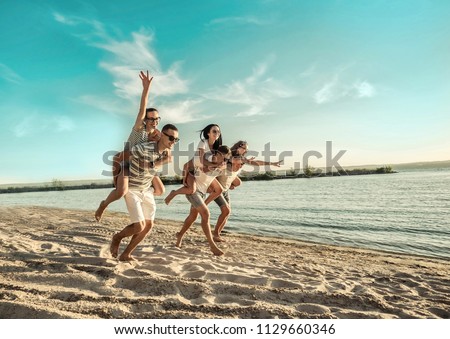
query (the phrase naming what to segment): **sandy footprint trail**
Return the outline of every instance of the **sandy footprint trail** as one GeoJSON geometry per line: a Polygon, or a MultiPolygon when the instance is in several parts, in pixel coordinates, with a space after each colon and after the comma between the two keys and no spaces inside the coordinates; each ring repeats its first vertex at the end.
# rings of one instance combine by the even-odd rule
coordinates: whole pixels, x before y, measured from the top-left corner
{"type": "Polygon", "coordinates": [[[442,260],[336,247],[242,235],[226,235],[228,242],[218,245],[227,252],[222,258],[211,255],[199,225],[195,225],[185,238],[182,249],[174,248],[175,234],[182,224],[178,222],[157,220],[152,234],[138,248],[134,256],[139,260],[133,264],[119,262],[109,256],[109,243],[112,235],[129,222],[125,214],[107,212],[101,224],[94,222],[93,212],[26,207],[20,208],[1,208],[0,233],[0,318],[338,318],[450,318],[450,264],[442,260]]]}

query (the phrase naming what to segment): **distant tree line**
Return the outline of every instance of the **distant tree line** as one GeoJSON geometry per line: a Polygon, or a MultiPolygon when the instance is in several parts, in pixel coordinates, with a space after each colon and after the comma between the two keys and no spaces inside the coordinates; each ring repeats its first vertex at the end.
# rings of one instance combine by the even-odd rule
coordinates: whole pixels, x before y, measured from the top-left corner
{"type": "MultiPolygon", "coordinates": [[[[383,174],[398,173],[392,170],[391,166],[385,166],[374,169],[355,169],[344,171],[327,172],[327,173],[318,171],[312,167],[305,168],[302,172],[292,169],[287,171],[285,175],[279,175],[272,171],[268,171],[264,173],[246,173],[238,177],[243,181],[256,181],[281,179],[304,178],[308,178],[330,176],[361,175],[378,174],[383,174]]],[[[4,188],[0,189],[0,194],[5,193],[18,193],[27,192],[50,191],[79,190],[88,189],[113,188],[115,186],[111,183],[99,184],[95,183],[79,185],[67,185],[62,181],[54,178],[51,183],[43,186],[35,186],[13,187],[4,188]]],[[[171,177],[162,176],[161,179],[165,185],[178,184],[182,184],[182,177],[178,175],[171,177]]]]}

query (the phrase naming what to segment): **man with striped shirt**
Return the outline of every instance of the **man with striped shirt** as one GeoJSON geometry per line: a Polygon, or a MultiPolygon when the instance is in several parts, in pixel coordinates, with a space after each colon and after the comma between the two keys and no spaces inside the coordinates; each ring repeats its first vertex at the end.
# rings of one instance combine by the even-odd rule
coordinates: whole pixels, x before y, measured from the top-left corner
{"type": "Polygon", "coordinates": [[[111,243],[110,250],[113,257],[117,257],[120,243],[124,237],[132,237],[128,245],[118,259],[124,261],[134,260],[131,254],[140,242],[143,240],[153,227],[156,209],[156,205],[151,187],[152,180],[160,166],[171,161],[171,156],[170,152],[174,144],[179,141],[177,128],[174,125],[166,124],[161,131],[161,137],[158,141],[146,142],[136,145],[130,150],[130,157],[128,193],[124,196],[132,224],[128,225],[120,232],[114,235],[111,243]]]}

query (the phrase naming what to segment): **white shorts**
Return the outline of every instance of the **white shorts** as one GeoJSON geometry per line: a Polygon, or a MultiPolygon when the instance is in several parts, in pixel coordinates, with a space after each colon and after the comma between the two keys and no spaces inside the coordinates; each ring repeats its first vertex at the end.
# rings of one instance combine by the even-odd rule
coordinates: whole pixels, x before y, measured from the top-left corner
{"type": "Polygon", "coordinates": [[[131,223],[135,223],[140,222],[145,220],[149,220],[153,221],[155,219],[156,205],[154,198],[153,192],[151,190],[143,191],[137,191],[129,190],[125,197],[126,204],[130,217],[131,223]]]}

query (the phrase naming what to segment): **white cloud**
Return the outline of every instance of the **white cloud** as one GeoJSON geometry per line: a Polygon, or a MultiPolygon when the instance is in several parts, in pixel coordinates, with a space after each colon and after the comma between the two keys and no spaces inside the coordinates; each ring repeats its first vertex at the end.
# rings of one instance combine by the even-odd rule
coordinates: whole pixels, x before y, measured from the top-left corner
{"type": "Polygon", "coordinates": [[[301,78],[307,78],[313,76],[316,71],[316,65],[314,64],[308,68],[301,72],[299,75],[301,78]]]}
{"type": "Polygon", "coordinates": [[[55,116],[57,117],[53,117],[53,123],[57,132],[60,132],[71,131],[75,128],[75,124],[74,123],[69,117],[65,116],[55,116]]]}
{"type": "Polygon", "coordinates": [[[169,96],[188,92],[188,81],[181,78],[179,74],[180,63],[175,63],[169,67],[168,71],[163,71],[158,60],[155,52],[149,47],[153,38],[152,34],[144,31],[132,33],[132,41],[124,41],[110,40],[100,43],[94,43],[94,46],[106,50],[112,54],[113,60],[106,62],[101,62],[100,66],[112,76],[114,80],[113,83],[116,88],[116,93],[123,98],[128,99],[134,99],[141,96],[142,87],[136,86],[139,70],[145,71],[149,69],[150,75],[154,77],[151,87],[152,96],[169,96]]]}
{"type": "Polygon", "coordinates": [[[358,81],[353,86],[356,91],[356,96],[360,98],[368,97],[372,97],[376,95],[376,91],[373,85],[366,81],[358,81]]]}
{"type": "Polygon", "coordinates": [[[253,73],[248,77],[242,80],[235,81],[220,88],[217,88],[204,95],[206,98],[223,102],[228,103],[247,106],[247,108],[237,113],[238,116],[251,116],[273,114],[267,110],[269,105],[274,101],[281,98],[287,98],[296,95],[292,90],[288,89],[280,83],[272,78],[268,77],[264,77],[268,68],[268,62],[257,65],[253,70],[253,73]]]}
{"type": "Polygon", "coordinates": [[[35,113],[35,114],[28,115],[21,120],[13,129],[14,135],[18,138],[20,138],[43,133],[50,133],[55,132],[60,133],[75,130],[75,125],[72,119],[67,116],[55,116],[51,117],[45,116],[35,113]]]}
{"type": "Polygon", "coordinates": [[[196,108],[203,100],[188,100],[173,102],[159,105],[158,107],[164,120],[162,123],[163,125],[165,120],[175,124],[180,123],[185,123],[189,122],[203,119],[204,117],[199,115],[196,108]]]}
{"type": "MultiPolygon", "coordinates": [[[[107,60],[103,60],[99,62],[99,66],[111,75],[113,79],[113,85],[117,96],[128,101],[135,101],[140,98],[142,90],[141,82],[139,78],[139,72],[148,70],[150,75],[154,77],[151,86],[151,96],[154,98],[182,94],[187,92],[189,83],[179,75],[181,62],[177,62],[169,66],[167,70],[163,70],[155,52],[151,45],[153,38],[153,34],[145,29],[132,33],[131,38],[127,40],[115,38],[108,33],[103,24],[97,21],[64,16],[58,14],[54,14],[55,20],[61,23],[69,25],[80,25],[82,29],[88,27],[90,33],[77,36],[92,46],[108,52],[107,60]]],[[[99,99],[95,100],[87,96],[83,96],[80,100],[91,104],[100,109],[107,107],[105,103],[108,99],[99,99]]]]}
{"type": "Polygon", "coordinates": [[[54,19],[58,22],[68,25],[75,25],[79,23],[79,20],[76,20],[72,18],[67,17],[59,13],[55,12],[53,14],[54,19]]]}
{"type": "MultiPolygon", "coordinates": [[[[104,112],[123,114],[127,110],[127,106],[121,101],[116,98],[110,99],[109,98],[90,95],[84,95],[74,99],[74,101],[80,102],[89,106],[95,107],[100,110],[104,112]]],[[[136,115],[138,109],[136,107],[136,115]]]]}
{"type": "Polygon", "coordinates": [[[336,78],[326,83],[314,94],[314,99],[316,103],[321,104],[329,102],[335,100],[339,95],[338,91],[337,78],[336,78]]]}
{"type": "Polygon", "coordinates": [[[26,116],[13,129],[14,135],[19,138],[26,136],[32,133],[34,124],[33,123],[34,118],[30,116],[26,116]]]}
{"type": "Polygon", "coordinates": [[[340,80],[338,75],[334,75],[334,77],[329,81],[322,85],[322,87],[314,93],[313,97],[314,101],[318,104],[323,104],[336,101],[343,98],[373,98],[376,94],[376,90],[374,86],[367,81],[357,81],[350,85],[340,80]]]}
{"type": "Polygon", "coordinates": [[[259,25],[263,25],[267,24],[266,22],[259,19],[253,16],[243,16],[241,17],[229,17],[217,18],[210,21],[207,25],[208,26],[221,25],[239,25],[246,24],[259,25]]]}
{"type": "Polygon", "coordinates": [[[20,83],[22,81],[22,77],[10,68],[4,64],[0,63],[0,78],[2,78],[9,82],[14,83],[20,83]]]}

